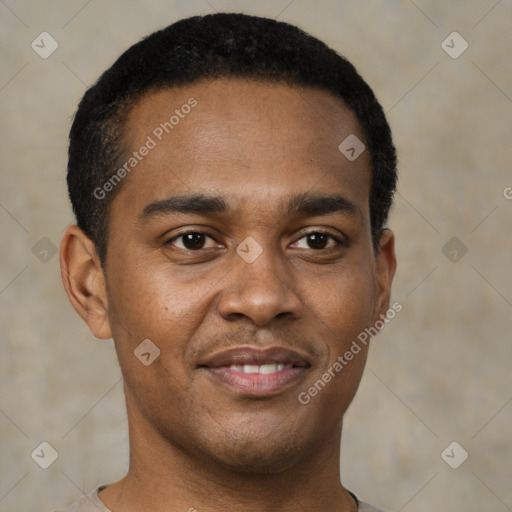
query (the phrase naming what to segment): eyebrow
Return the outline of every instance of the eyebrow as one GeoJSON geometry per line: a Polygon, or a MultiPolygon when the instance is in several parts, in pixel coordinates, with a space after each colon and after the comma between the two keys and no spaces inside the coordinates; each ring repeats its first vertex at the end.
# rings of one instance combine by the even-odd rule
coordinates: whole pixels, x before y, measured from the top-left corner
{"type": "MultiPolygon", "coordinates": [[[[203,215],[227,213],[230,209],[230,202],[225,196],[204,194],[174,195],[165,199],[153,202],[145,206],[139,217],[139,221],[147,221],[154,217],[172,213],[192,213],[203,215]]],[[[289,197],[288,202],[283,209],[288,217],[315,216],[339,213],[354,215],[364,218],[360,208],[354,203],[340,195],[332,195],[314,194],[306,192],[289,197]]]]}
{"type": "Polygon", "coordinates": [[[287,216],[302,216],[307,215],[311,216],[324,215],[335,213],[343,213],[353,215],[358,214],[362,217],[362,213],[357,205],[340,195],[322,195],[307,193],[302,193],[291,197],[288,204],[287,211],[287,216]]]}
{"type": "Polygon", "coordinates": [[[152,217],[170,213],[190,213],[203,214],[224,213],[229,210],[229,203],[223,196],[202,194],[193,194],[189,195],[180,195],[169,197],[163,200],[153,202],[145,206],[140,216],[140,220],[147,220],[152,217]]]}

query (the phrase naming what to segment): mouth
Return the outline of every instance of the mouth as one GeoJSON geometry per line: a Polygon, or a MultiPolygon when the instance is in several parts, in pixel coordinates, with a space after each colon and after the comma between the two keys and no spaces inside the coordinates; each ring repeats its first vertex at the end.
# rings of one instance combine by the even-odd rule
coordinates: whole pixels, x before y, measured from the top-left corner
{"type": "Polygon", "coordinates": [[[214,382],[227,388],[231,391],[239,395],[258,397],[272,396],[281,393],[299,383],[311,365],[307,357],[294,350],[286,349],[282,347],[272,347],[263,350],[251,347],[245,347],[230,350],[215,354],[197,368],[205,372],[214,382]]]}

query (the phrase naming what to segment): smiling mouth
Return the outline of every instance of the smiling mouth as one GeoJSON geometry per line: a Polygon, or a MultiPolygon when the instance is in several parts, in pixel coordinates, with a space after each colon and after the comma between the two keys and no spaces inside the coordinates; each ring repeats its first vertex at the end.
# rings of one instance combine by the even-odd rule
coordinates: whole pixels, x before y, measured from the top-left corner
{"type": "Polygon", "coordinates": [[[293,367],[293,364],[289,363],[266,363],[268,364],[256,365],[251,364],[239,365],[235,365],[237,364],[230,365],[229,369],[235,372],[243,373],[248,374],[272,374],[283,371],[285,369],[289,369],[293,367]]]}
{"type": "Polygon", "coordinates": [[[264,397],[273,396],[286,391],[298,384],[311,366],[308,360],[297,352],[280,347],[267,349],[241,348],[223,352],[212,357],[204,364],[200,365],[198,369],[205,371],[214,383],[223,387],[238,395],[257,397],[264,397]]]}

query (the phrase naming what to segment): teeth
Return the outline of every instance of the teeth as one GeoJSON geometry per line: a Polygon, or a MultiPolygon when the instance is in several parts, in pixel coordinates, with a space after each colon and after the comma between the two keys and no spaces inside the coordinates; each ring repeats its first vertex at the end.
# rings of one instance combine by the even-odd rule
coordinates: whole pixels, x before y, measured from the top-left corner
{"type": "Polygon", "coordinates": [[[264,364],[259,367],[259,373],[265,374],[269,374],[274,373],[281,370],[279,370],[279,366],[283,366],[284,365],[268,364],[264,364]]]}
{"type": "Polygon", "coordinates": [[[285,369],[292,368],[293,364],[271,363],[260,365],[251,365],[247,364],[243,365],[231,365],[230,368],[233,371],[247,374],[251,373],[270,374],[282,371],[285,369]]]}

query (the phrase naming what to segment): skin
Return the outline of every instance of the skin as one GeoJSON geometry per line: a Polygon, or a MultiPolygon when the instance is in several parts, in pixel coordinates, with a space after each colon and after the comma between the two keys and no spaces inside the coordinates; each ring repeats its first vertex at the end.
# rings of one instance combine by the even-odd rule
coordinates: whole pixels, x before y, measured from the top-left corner
{"type": "Polygon", "coordinates": [[[369,218],[370,162],[367,150],[351,163],[337,147],[351,133],[364,140],[356,118],[341,100],[324,91],[234,79],[222,79],[148,93],[133,108],[127,123],[127,142],[132,151],[140,147],[155,128],[192,96],[199,102],[127,176],[111,205],[107,258],[104,273],[92,241],[75,225],[66,230],[60,252],[63,281],[71,302],[97,338],[113,338],[123,375],[130,432],[130,466],[126,477],[102,491],[98,497],[113,511],[210,511],[355,511],[356,505],[339,481],[339,456],[343,417],[359,385],[366,359],[366,347],[305,406],[298,402],[298,394],[312,386],[365,328],[371,326],[388,310],[390,290],[396,266],[393,232],[383,230],[377,254],[373,252],[369,218]],[[197,367],[210,354],[241,345],[255,347],[281,346],[295,348],[312,364],[293,385],[271,396],[257,397],[236,393],[197,367]],[[229,204],[229,211],[219,213],[166,212],[140,219],[145,206],[177,194],[221,194],[229,204]],[[356,206],[353,212],[286,214],[290,196],[304,193],[341,196],[356,206]],[[143,339],[149,339],[161,350],[160,356],[147,367],[133,354],[143,339]],[[264,250],[252,264],[242,259],[235,249],[250,235],[264,250]],[[177,236],[187,231],[208,233],[192,246],[177,236]],[[321,231],[343,240],[345,246],[339,246],[334,239],[308,236],[321,231]]]}

